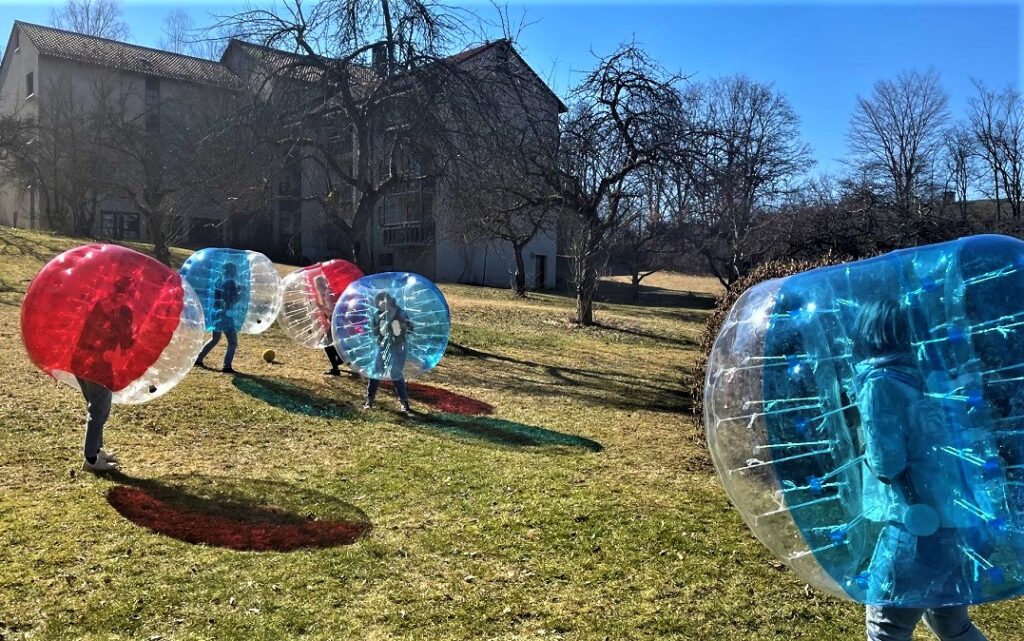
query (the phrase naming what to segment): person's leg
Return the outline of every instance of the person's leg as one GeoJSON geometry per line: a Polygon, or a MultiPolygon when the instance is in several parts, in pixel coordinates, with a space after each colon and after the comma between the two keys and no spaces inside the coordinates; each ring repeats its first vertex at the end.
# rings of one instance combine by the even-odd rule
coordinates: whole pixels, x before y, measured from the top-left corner
{"type": "Polygon", "coordinates": [[[342,364],[342,360],[334,345],[330,345],[324,348],[324,351],[331,365],[331,369],[327,372],[325,374],[336,376],[340,375],[340,365],[342,364]]]}
{"type": "Polygon", "coordinates": [[[367,387],[365,403],[365,407],[371,407],[374,402],[376,394],[380,384],[380,380],[371,378],[367,381],[367,387]]]}
{"type": "Polygon", "coordinates": [[[103,440],[103,430],[110,413],[112,398],[112,392],[104,386],[80,379],[79,385],[87,403],[87,419],[83,453],[86,460],[92,465],[96,462],[103,440]]]}
{"type": "Polygon", "coordinates": [[[196,360],[196,364],[202,366],[204,365],[203,361],[212,349],[219,343],[221,336],[221,332],[213,332],[211,338],[204,346],[200,352],[196,360]]]}
{"type": "Polygon", "coordinates": [[[977,629],[971,620],[966,606],[957,606],[926,610],[925,621],[928,628],[942,641],[987,641],[986,637],[977,629]]]}
{"type": "Polygon", "coordinates": [[[914,629],[924,613],[923,609],[896,608],[890,607],[867,606],[866,611],[866,637],[868,641],[912,641],[914,629]]]}
{"type": "Polygon", "coordinates": [[[402,410],[408,412],[409,410],[409,402],[407,385],[404,379],[395,379],[393,382],[394,388],[401,404],[402,410]]]}
{"type": "Polygon", "coordinates": [[[227,348],[225,354],[223,367],[224,371],[233,371],[232,365],[234,356],[238,345],[238,335],[236,331],[225,332],[227,340],[227,348]]]}

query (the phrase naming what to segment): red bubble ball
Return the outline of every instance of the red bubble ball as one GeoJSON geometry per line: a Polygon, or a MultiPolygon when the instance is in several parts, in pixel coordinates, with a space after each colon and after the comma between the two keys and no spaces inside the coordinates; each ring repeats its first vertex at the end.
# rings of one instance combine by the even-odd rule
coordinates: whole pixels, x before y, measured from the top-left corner
{"type": "Polygon", "coordinates": [[[177,273],[151,257],[121,246],[94,244],[69,250],[48,262],[31,283],[22,305],[21,324],[23,341],[31,361],[43,371],[62,380],[69,374],[104,386],[117,393],[144,375],[167,348],[181,322],[185,303],[183,281],[177,273]]]}

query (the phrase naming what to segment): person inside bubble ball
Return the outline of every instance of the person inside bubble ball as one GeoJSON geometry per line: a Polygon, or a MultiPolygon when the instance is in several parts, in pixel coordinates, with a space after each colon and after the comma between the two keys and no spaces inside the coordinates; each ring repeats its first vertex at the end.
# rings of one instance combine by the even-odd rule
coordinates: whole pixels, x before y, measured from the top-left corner
{"type": "MultiPolygon", "coordinates": [[[[375,296],[374,315],[372,322],[372,329],[379,348],[377,365],[378,369],[387,371],[400,401],[403,414],[411,414],[409,403],[407,386],[404,380],[404,368],[406,360],[406,346],[407,336],[415,327],[404,310],[400,308],[392,294],[380,292],[375,296]]],[[[366,398],[363,409],[370,409],[373,405],[380,383],[379,379],[369,378],[367,385],[366,398]]]]}
{"type": "Polygon", "coordinates": [[[238,344],[238,335],[234,317],[234,308],[241,297],[237,281],[237,266],[229,262],[224,265],[224,270],[214,286],[214,300],[212,313],[215,326],[224,331],[213,331],[211,338],[201,350],[195,364],[199,367],[206,367],[204,360],[209,353],[219,342],[223,333],[227,338],[227,347],[224,358],[222,372],[233,374],[237,373],[232,366],[234,357],[238,344]]]}
{"type": "MultiPolygon", "coordinates": [[[[341,366],[346,365],[345,361],[334,346],[332,325],[331,320],[337,298],[331,290],[326,278],[321,274],[314,277],[314,284],[316,303],[322,314],[320,318],[327,318],[327,323],[324,329],[331,343],[323,349],[332,367],[323,374],[330,376],[341,376],[341,366]]],[[[358,374],[354,372],[349,372],[353,378],[358,378],[358,374]]]]}
{"type": "MultiPolygon", "coordinates": [[[[884,524],[867,571],[867,602],[889,602],[930,589],[952,593],[966,564],[959,543],[976,533],[968,514],[953,503],[955,496],[970,496],[972,491],[956,465],[949,465],[934,455],[934,445],[948,439],[942,407],[924,394],[925,384],[911,350],[909,318],[906,307],[894,300],[880,300],[864,305],[856,318],[854,348],[856,367],[855,391],[864,448],[864,511],[866,518],[884,524]]],[[[943,641],[985,641],[986,637],[973,625],[966,606],[931,608],[867,606],[866,627],[868,641],[910,641],[922,616],[930,630],[943,641]]]]}
{"type": "MultiPolygon", "coordinates": [[[[72,361],[72,370],[93,372],[97,379],[109,380],[113,378],[114,363],[119,361],[123,352],[134,346],[135,338],[132,310],[128,304],[132,277],[124,276],[115,281],[111,296],[98,300],[84,323],[72,361]]],[[[76,378],[87,405],[87,412],[82,469],[94,473],[112,472],[118,470],[119,462],[117,455],[103,448],[103,434],[105,425],[111,410],[113,392],[103,385],[80,377],[76,378]]]]}

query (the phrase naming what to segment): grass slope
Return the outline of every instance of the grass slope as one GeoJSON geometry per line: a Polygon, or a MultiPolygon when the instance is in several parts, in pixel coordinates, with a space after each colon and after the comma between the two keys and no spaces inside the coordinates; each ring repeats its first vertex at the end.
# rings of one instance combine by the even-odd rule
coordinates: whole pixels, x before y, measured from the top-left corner
{"type": "MultiPolygon", "coordinates": [[[[381,390],[380,410],[358,412],[362,388],[356,380],[323,378],[324,356],[290,344],[277,327],[258,337],[242,337],[236,368],[250,376],[233,379],[210,371],[194,371],[171,393],[145,406],[115,406],[106,441],[122,455],[128,477],[119,482],[78,473],[83,403],[75,391],[55,384],[32,367],[20,346],[18,302],[29,280],[45,261],[76,241],[0,227],[0,538],[0,640],[17,639],[635,639],[862,639],[862,609],[809,590],[751,537],[694,444],[681,380],[692,359],[704,309],[601,304],[596,315],[606,327],[584,330],[570,327],[571,300],[536,294],[523,303],[498,290],[445,285],[454,318],[452,345],[442,365],[423,382],[494,406],[490,416],[463,417],[436,412],[403,421],[388,390],[381,390]],[[147,530],[114,509],[136,487],[211,515],[194,530],[268,518],[292,525],[306,520],[355,519],[373,528],[355,544],[286,552],[248,552],[191,543],[147,530]],[[279,364],[264,364],[258,356],[267,346],[277,351],[279,364]]],[[[1011,603],[979,608],[977,617],[994,640],[1024,639],[1011,603]]],[[[156,515],[172,531],[189,519],[174,511],[156,515]]]]}

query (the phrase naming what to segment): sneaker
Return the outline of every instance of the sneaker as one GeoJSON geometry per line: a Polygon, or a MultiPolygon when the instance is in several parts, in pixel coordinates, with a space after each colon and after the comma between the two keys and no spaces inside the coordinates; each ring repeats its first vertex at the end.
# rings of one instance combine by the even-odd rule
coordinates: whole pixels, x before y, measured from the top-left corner
{"type": "Polygon", "coordinates": [[[100,448],[97,454],[97,459],[100,460],[100,459],[116,464],[120,462],[118,456],[114,453],[106,450],[102,448],[100,448]]]}
{"type": "Polygon", "coordinates": [[[337,377],[341,374],[339,369],[332,369],[325,372],[324,373],[325,376],[333,376],[337,377]]]}
{"type": "Polygon", "coordinates": [[[195,367],[204,368],[202,369],[207,369],[206,365],[202,359],[197,359],[194,364],[195,367]]]}
{"type": "Polygon", "coordinates": [[[408,416],[412,416],[413,413],[409,406],[402,406],[401,410],[400,410],[403,415],[408,416]]]}
{"type": "Polygon", "coordinates": [[[366,411],[367,410],[372,409],[372,404],[370,403],[364,403],[363,407],[362,405],[362,410],[366,411]]]}
{"type": "Polygon", "coordinates": [[[232,374],[237,374],[236,370],[235,370],[230,366],[226,366],[221,370],[223,373],[232,374]]]}
{"type": "Polygon", "coordinates": [[[96,463],[91,463],[87,460],[83,460],[82,470],[90,472],[94,474],[102,474],[110,472],[115,472],[119,470],[118,463],[104,459],[97,456],[96,463]]]}

